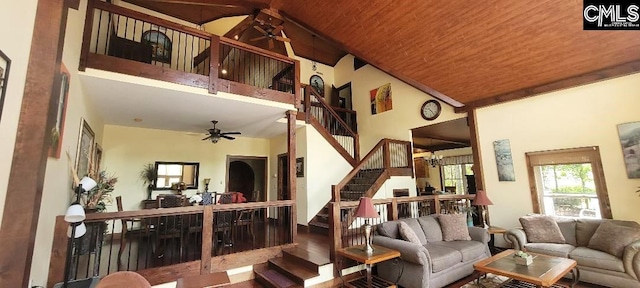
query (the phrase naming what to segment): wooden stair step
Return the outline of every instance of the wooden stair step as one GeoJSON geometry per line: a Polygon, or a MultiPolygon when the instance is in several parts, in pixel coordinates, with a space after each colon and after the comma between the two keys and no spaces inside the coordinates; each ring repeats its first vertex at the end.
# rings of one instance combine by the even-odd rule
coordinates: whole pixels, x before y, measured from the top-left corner
{"type": "Polygon", "coordinates": [[[192,276],[181,278],[177,280],[176,288],[184,288],[207,287],[218,287],[223,286],[230,283],[230,280],[226,272],[217,272],[215,273],[200,275],[192,276]]]}
{"type": "Polygon", "coordinates": [[[305,280],[319,276],[319,274],[317,271],[313,271],[305,267],[301,266],[296,263],[284,258],[273,258],[268,261],[269,267],[275,270],[291,279],[295,282],[299,284],[304,285],[305,280]]]}
{"type": "Polygon", "coordinates": [[[331,260],[327,257],[307,250],[296,246],[292,248],[287,249],[283,249],[283,258],[287,259],[293,262],[295,262],[310,269],[310,270],[319,272],[319,267],[331,263],[331,260]]]}
{"type": "Polygon", "coordinates": [[[256,281],[267,287],[274,288],[294,288],[303,287],[286,276],[282,274],[275,270],[271,269],[266,265],[256,266],[254,269],[255,276],[256,281]]]}

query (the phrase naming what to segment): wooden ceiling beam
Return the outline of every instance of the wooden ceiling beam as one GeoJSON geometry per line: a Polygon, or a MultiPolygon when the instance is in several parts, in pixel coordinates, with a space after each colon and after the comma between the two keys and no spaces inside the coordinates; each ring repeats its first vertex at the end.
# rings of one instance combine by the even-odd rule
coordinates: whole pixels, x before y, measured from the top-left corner
{"type": "Polygon", "coordinates": [[[351,46],[342,43],[315,29],[303,24],[304,22],[280,10],[280,14],[288,21],[315,35],[323,40],[333,44],[335,46],[363,60],[369,64],[382,71],[421,91],[428,94],[445,103],[456,108],[464,106],[463,104],[444,94],[405,75],[399,71],[391,69],[391,68],[369,57],[367,57],[362,53],[351,46]]]}
{"type": "Polygon", "coordinates": [[[463,145],[450,143],[450,144],[427,145],[426,145],[416,145],[414,142],[414,148],[429,150],[424,152],[430,152],[437,151],[454,149],[463,148],[469,147],[469,145],[463,145]]]}
{"type": "Polygon", "coordinates": [[[525,98],[559,90],[571,88],[613,78],[620,77],[639,72],[640,70],[640,60],[638,60],[587,73],[540,85],[510,92],[470,102],[461,107],[457,107],[453,110],[457,113],[464,113],[477,108],[495,105],[506,102],[518,100],[525,98]]]}
{"type": "Polygon", "coordinates": [[[466,142],[462,140],[458,139],[454,139],[446,137],[440,136],[431,136],[423,137],[419,136],[415,136],[412,138],[425,139],[431,139],[440,141],[445,142],[456,144],[465,145],[469,146],[470,144],[470,142],[466,142]]]}

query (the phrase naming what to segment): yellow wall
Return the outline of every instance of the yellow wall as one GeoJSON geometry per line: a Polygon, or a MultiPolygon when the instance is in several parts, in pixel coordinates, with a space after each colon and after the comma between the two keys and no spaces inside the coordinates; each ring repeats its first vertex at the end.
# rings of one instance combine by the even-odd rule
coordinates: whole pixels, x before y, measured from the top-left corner
{"type": "Polygon", "coordinates": [[[42,203],[40,211],[31,272],[31,277],[34,285],[45,285],[47,276],[55,220],[55,216],[64,214],[73,197],[73,191],[69,188],[72,186],[68,160],[65,155],[67,151],[71,156],[72,166],[75,162],[75,157],[77,149],[80,125],[83,117],[96,134],[96,142],[100,144],[102,139],[102,133],[103,121],[86,95],[78,76],[78,67],[86,5],[87,1],[81,1],[80,10],[69,10],[63,55],[63,62],[70,73],[70,83],[65,122],[64,134],[62,140],[62,150],[60,159],[48,158],[42,198],[42,203]]]}
{"type": "MultiPolygon", "coordinates": [[[[203,25],[204,30],[215,35],[222,36],[246,18],[248,16],[237,16],[233,17],[227,17],[215,20],[210,22],[203,25]]],[[[250,27],[246,29],[254,29],[250,27]]]]}
{"type": "MultiPolygon", "coordinates": [[[[147,192],[139,176],[145,164],[159,161],[182,162],[200,162],[198,190],[191,189],[184,192],[188,197],[199,191],[204,191],[203,178],[210,178],[209,191],[225,192],[226,184],[226,163],[228,155],[245,156],[269,156],[269,141],[265,139],[238,137],[234,141],[221,140],[215,144],[208,141],[202,141],[200,135],[191,135],[184,132],[106,125],[103,144],[104,154],[103,166],[107,172],[115,174],[119,179],[112,196],[122,196],[124,210],[139,210],[141,201],[147,198],[147,192]]],[[[159,194],[170,193],[170,191],[160,190],[153,192],[152,198],[159,194]]],[[[108,206],[108,211],[116,211],[116,205],[108,206]]]]}
{"type": "Polygon", "coordinates": [[[26,71],[28,63],[34,23],[37,0],[27,0],[25,1],[19,1],[11,4],[5,3],[0,11],[0,39],[11,39],[11,41],[2,41],[0,48],[12,61],[10,69],[9,79],[7,83],[7,91],[5,96],[0,119],[0,160],[0,223],[2,218],[2,213],[6,196],[8,181],[13,155],[19,115],[26,77],[26,71]],[[15,23],[21,23],[17,26],[15,23]]]}
{"type": "Polygon", "coordinates": [[[510,228],[519,226],[518,217],[533,212],[525,160],[525,152],[589,146],[599,146],[613,215],[617,219],[640,221],[640,214],[636,211],[640,203],[640,197],[635,192],[640,184],[640,179],[628,179],[623,161],[622,152],[617,131],[617,124],[640,121],[640,92],[638,84],[640,80],[640,74],[632,75],[507,103],[479,109],[477,113],[478,131],[486,191],[494,206],[488,207],[492,224],[510,228]],[[493,140],[510,139],[516,182],[498,182],[493,140]]]}

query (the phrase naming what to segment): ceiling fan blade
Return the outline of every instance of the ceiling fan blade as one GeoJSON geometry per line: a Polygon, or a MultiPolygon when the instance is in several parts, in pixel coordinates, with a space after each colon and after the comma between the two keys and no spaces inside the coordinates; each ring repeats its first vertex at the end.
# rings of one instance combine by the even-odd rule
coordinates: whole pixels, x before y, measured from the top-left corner
{"type": "Polygon", "coordinates": [[[235,138],[230,136],[222,135],[220,135],[220,137],[231,140],[235,140],[235,138]]]}
{"type": "Polygon", "coordinates": [[[257,41],[262,39],[266,39],[268,37],[266,36],[262,36],[254,38],[253,38],[248,41],[257,41]]]}
{"type": "Polygon", "coordinates": [[[283,42],[290,42],[291,40],[291,39],[278,36],[274,36],[275,39],[283,42]]]}
{"type": "Polygon", "coordinates": [[[268,43],[269,45],[269,49],[274,49],[274,43],[273,38],[269,38],[268,43]]]}
{"type": "Polygon", "coordinates": [[[277,35],[275,34],[279,34],[283,29],[283,26],[281,25],[277,26],[272,32],[272,34],[277,35]]]}
{"type": "Polygon", "coordinates": [[[254,25],[253,27],[260,32],[265,35],[268,35],[269,33],[259,26],[258,25],[254,25]]]}
{"type": "Polygon", "coordinates": [[[241,132],[223,132],[225,133],[221,133],[220,135],[241,135],[241,132]]]}
{"type": "Polygon", "coordinates": [[[208,137],[202,139],[203,141],[208,139],[212,137],[210,134],[208,137]]]}

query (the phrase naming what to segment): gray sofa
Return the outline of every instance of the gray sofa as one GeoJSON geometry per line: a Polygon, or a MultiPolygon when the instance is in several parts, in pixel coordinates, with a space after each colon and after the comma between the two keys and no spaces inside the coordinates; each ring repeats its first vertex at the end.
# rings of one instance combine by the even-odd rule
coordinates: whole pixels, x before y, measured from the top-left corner
{"type": "MultiPolygon", "coordinates": [[[[632,221],[589,219],[555,218],[561,232],[565,239],[565,244],[553,243],[529,243],[525,231],[521,228],[508,230],[504,235],[505,240],[512,245],[514,249],[573,259],[575,260],[580,271],[580,281],[611,287],[640,287],[638,279],[640,273],[640,239],[626,246],[622,258],[597,250],[588,248],[590,240],[603,221],[612,221],[617,225],[629,227],[640,227],[638,223],[632,221]]],[[[616,234],[612,232],[611,241],[615,241],[616,234]]]]}
{"type": "Polygon", "coordinates": [[[419,218],[411,218],[387,222],[377,225],[376,234],[373,238],[374,244],[397,250],[401,252],[402,263],[395,263],[390,260],[377,265],[378,275],[386,280],[394,282],[403,268],[403,272],[398,284],[407,288],[436,287],[436,288],[445,286],[469,275],[474,271],[473,264],[491,255],[487,244],[490,238],[486,229],[475,227],[468,228],[472,241],[443,241],[443,235],[439,222],[435,216],[424,216],[419,218]],[[404,221],[414,231],[420,240],[421,244],[415,244],[401,239],[398,228],[398,221],[404,221]]]}

